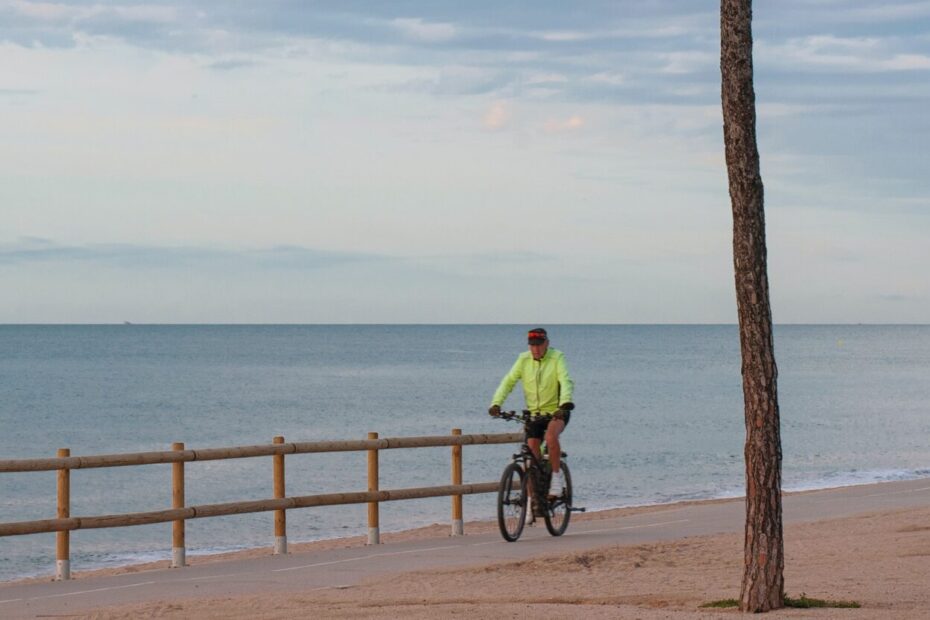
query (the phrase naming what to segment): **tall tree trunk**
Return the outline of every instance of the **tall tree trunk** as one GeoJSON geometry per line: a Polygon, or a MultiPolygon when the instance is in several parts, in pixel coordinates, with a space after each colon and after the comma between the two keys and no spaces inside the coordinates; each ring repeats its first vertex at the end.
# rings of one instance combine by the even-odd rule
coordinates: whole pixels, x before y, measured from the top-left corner
{"type": "Polygon", "coordinates": [[[746,476],[746,512],[743,577],[739,609],[750,612],[761,612],[784,607],[784,561],[781,492],[781,457],[780,428],[771,314],[767,274],[763,192],[755,130],[755,102],[752,65],[751,0],[721,0],[721,65],[725,150],[733,218],[734,267],[741,350],[746,433],[745,454],[746,476]]]}

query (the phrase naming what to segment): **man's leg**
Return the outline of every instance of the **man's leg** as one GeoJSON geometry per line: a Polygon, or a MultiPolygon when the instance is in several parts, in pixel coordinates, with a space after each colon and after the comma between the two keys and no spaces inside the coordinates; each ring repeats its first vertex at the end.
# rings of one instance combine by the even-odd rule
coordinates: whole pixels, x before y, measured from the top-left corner
{"type": "Polygon", "coordinates": [[[565,421],[554,418],[549,424],[546,430],[545,438],[548,448],[550,462],[553,472],[560,472],[561,449],[559,437],[565,427],[565,421]]]}
{"type": "Polygon", "coordinates": [[[552,474],[550,487],[548,491],[548,496],[557,497],[562,495],[564,488],[564,479],[560,471],[561,459],[561,449],[559,437],[565,426],[565,422],[560,419],[553,419],[549,424],[546,430],[545,438],[547,443],[550,462],[552,470],[552,474]]]}
{"type": "MultiPolygon", "coordinates": [[[[532,476],[527,477],[528,488],[531,499],[532,517],[542,516],[541,509],[539,508],[535,498],[535,491],[532,476]]],[[[527,444],[537,458],[541,460],[541,447],[542,439],[536,438],[527,438],[527,444]]],[[[540,495],[545,491],[543,490],[540,495]]]]}
{"type": "Polygon", "coordinates": [[[541,459],[541,447],[542,439],[536,438],[527,438],[527,444],[533,452],[537,459],[541,459]]]}

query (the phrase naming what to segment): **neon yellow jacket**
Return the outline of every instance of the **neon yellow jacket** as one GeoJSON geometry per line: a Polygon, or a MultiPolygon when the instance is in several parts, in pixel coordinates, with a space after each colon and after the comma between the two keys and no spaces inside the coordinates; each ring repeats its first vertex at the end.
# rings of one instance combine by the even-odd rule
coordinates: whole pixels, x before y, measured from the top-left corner
{"type": "Polygon", "coordinates": [[[574,384],[569,374],[564,356],[561,351],[549,348],[541,360],[534,360],[531,353],[527,351],[522,353],[508,373],[504,376],[493,397],[492,405],[502,405],[518,381],[522,382],[525,398],[526,408],[535,413],[552,413],[559,409],[559,404],[572,401],[574,384]]]}

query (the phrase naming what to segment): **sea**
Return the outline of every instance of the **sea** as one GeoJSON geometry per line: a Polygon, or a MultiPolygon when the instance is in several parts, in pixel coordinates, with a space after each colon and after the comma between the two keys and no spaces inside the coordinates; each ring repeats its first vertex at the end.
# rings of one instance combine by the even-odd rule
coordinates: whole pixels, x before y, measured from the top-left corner
{"type": "MultiPolygon", "coordinates": [[[[176,441],[191,449],[270,443],[277,434],[290,441],[364,439],[371,430],[385,437],[449,434],[454,427],[468,433],[518,432],[519,426],[486,415],[493,390],[525,346],[526,325],[126,325],[0,325],[0,459],[52,457],[58,448],[69,448],[73,456],[166,450],[176,441]]],[[[591,510],[743,495],[744,424],[738,329],[735,325],[547,325],[552,345],[565,353],[575,384],[576,409],[563,438],[575,485],[575,503],[591,510]]],[[[856,484],[930,477],[930,325],[777,325],[774,332],[783,450],[783,485],[786,490],[816,489],[856,484]]],[[[170,464],[72,471],[71,516],[91,516],[170,508],[170,464]]],[[[171,558],[170,523],[103,530],[81,530],[71,533],[72,571],[101,568],[171,558]]],[[[187,505],[271,498],[271,457],[187,463],[187,505]]],[[[366,491],[366,456],[362,452],[287,456],[287,495],[366,491]]],[[[187,521],[189,556],[273,545],[274,536],[271,512],[187,521]]],[[[0,523],[56,517],[55,472],[0,473],[0,523]]],[[[381,489],[442,485],[450,482],[450,448],[384,450],[380,469],[381,489]]],[[[287,513],[290,543],[367,534],[365,505],[297,509],[287,513]]],[[[55,534],[0,537],[0,581],[55,574],[55,534]]],[[[449,497],[382,503],[382,533],[452,520],[449,497]]],[[[515,449],[513,445],[464,446],[464,482],[496,481],[515,449]]],[[[493,520],[495,496],[486,494],[464,497],[465,520],[493,520]]],[[[504,408],[523,408],[519,386],[504,408]]]]}

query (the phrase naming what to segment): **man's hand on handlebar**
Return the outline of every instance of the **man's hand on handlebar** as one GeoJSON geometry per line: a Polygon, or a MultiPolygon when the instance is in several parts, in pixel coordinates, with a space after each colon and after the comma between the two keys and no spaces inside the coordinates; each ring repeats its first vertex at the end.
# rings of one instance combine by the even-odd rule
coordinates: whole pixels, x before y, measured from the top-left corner
{"type": "Polygon", "coordinates": [[[499,405],[493,405],[489,408],[488,412],[490,416],[495,417],[500,417],[501,413],[501,409],[499,405]]]}

